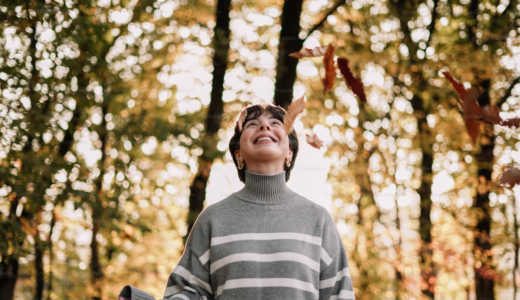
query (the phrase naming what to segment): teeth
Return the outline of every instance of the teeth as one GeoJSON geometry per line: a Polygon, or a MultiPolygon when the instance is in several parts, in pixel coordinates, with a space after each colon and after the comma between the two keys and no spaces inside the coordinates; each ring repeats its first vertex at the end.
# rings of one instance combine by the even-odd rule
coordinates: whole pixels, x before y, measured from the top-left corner
{"type": "Polygon", "coordinates": [[[263,137],[259,139],[258,138],[257,143],[265,140],[272,140],[268,137],[263,137]]]}

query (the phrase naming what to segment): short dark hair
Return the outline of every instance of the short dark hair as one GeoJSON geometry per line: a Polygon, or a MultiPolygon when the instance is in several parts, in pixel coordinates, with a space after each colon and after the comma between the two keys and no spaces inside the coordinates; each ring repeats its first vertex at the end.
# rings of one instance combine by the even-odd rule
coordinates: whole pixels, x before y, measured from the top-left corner
{"type": "MultiPolygon", "coordinates": [[[[282,107],[273,105],[268,103],[263,104],[259,104],[248,106],[247,111],[247,116],[242,126],[246,124],[249,120],[258,118],[260,116],[266,111],[270,112],[274,117],[283,123],[284,116],[287,112],[282,107]]],[[[242,133],[238,127],[238,122],[235,122],[235,132],[229,143],[229,149],[238,172],[239,179],[245,184],[245,173],[247,166],[241,170],[238,167],[238,163],[235,156],[235,151],[240,149],[240,141],[242,133]]],[[[289,139],[289,145],[293,150],[293,154],[290,168],[284,164],[285,176],[286,183],[289,180],[291,171],[293,169],[299,148],[298,136],[294,130],[288,135],[289,139]]]]}

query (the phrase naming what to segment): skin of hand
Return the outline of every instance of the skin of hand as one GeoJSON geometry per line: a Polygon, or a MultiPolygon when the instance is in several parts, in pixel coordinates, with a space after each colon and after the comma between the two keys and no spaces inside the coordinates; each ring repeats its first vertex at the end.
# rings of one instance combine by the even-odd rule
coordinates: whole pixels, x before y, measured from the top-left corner
{"type": "Polygon", "coordinates": [[[244,124],[242,134],[240,140],[240,149],[235,151],[235,157],[239,163],[245,161],[246,170],[253,173],[267,175],[272,175],[280,173],[284,170],[285,159],[292,163],[293,150],[289,145],[289,138],[287,134],[283,129],[283,123],[277,119],[269,112],[266,111],[256,119],[251,119],[244,124]],[[266,141],[254,144],[257,137],[262,134],[267,134],[276,141],[266,141]]]}

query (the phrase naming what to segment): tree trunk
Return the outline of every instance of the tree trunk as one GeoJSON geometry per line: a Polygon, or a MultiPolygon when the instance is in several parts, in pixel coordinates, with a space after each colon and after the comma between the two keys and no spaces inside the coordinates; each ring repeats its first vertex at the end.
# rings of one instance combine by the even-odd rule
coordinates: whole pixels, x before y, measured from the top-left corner
{"type": "MultiPolygon", "coordinates": [[[[432,237],[431,209],[432,204],[431,197],[431,190],[433,175],[432,167],[433,163],[433,153],[431,137],[431,132],[426,118],[430,111],[431,104],[427,107],[425,107],[423,98],[418,96],[422,92],[428,90],[428,84],[423,75],[421,65],[416,53],[418,49],[411,36],[411,32],[407,23],[413,17],[404,12],[416,9],[412,2],[400,0],[393,8],[399,18],[401,30],[404,34],[402,43],[407,46],[410,55],[407,64],[406,71],[411,71],[414,84],[416,88],[411,102],[414,113],[417,119],[418,131],[418,138],[422,155],[421,169],[422,167],[421,185],[418,191],[420,198],[420,217],[419,232],[421,240],[421,244],[419,252],[421,260],[420,266],[421,272],[421,289],[422,295],[428,299],[435,299],[436,270],[433,261],[432,237]]],[[[429,44],[435,29],[435,25],[437,14],[436,9],[439,2],[435,0],[432,15],[432,21],[428,27],[430,34],[428,38],[427,45],[429,44]]],[[[399,81],[399,76],[393,76],[401,86],[404,83],[399,81]]]]}
{"type": "Polygon", "coordinates": [[[421,263],[421,276],[422,280],[421,289],[423,295],[430,299],[434,299],[435,295],[436,269],[435,271],[433,260],[432,237],[431,232],[432,228],[431,217],[430,218],[432,205],[431,196],[431,190],[433,174],[432,172],[433,158],[433,151],[432,147],[433,143],[430,129],[426,118],[429,112],[425,109],[422,97],[414,95],[411,101],[412,107],[418,123],[418,135],[417,140],[419,141],[422,154],[421,170],[422,172],[421,179],[421,185],[418,191],[420,198],[420,219],[419,232],[421,239],[420,253],[421,263]]]}
{"type": "MultiPolygon", "coordinates": [[[[486,121],[482,121],[483,129],[479,137],[479,142],[481,149],[480,153],[475,156],[478,166],[478,181],[477,194],[474,200],[474,206],[481,214],[475,229],[474,239],[475,271],[476,299],[494,299],[494,270],[491,251],[492,243],[490,239],[491,221],[491,215],[489,203],[490,185],[492,181],[491,175],[493,170],[494,156],[493,152],[495,143],[494,125],[486,121]]],[[[479,105],[483,107],[489,103],[489,80],[486,80],[481,83],[484,91],[478,99],[479,105]]]]}
{"type": "Polygon", "coordinates": [[[52,218],[51,221],[49,234],[47,238],[47,246],[49,250],[49,272],[47,286],[47,300],[52,300],[51,296],[53,288],[53,270],[53,250],[52,239],[51,239],[53,232],[54,227],[56,223],[56,215],[53,208],[52,214],[52,218]]]}
{"type": "Polygon", "coordinates": [[[219,0],[217,4],[215,35],[213,41],[214,54],[213,61],[213,74],[211,99],[206,120],[206,128],[204,136],[201,140],[203,152],[198,159],[198,171],[190,187],[189,210],[187,221],[188,229],[186,235],[182,238],[185,245],[197,218],[202,211],[205,198],[207,184],[211,167],[215,159],[223,154],[216,147],[217,133],[221,126],[224,104],[222,98],[224,86],[224,78],[228,62],[228,55],[230,39],[230,31],[229,27],[230,19],[229,14],[231,6],[231,0],[219,0]]]}
{"type": "Polygon", "coordinates": [[[107,139],[108,139],[106,127],[106,122],[105,117],[108,112],[108,107],[109,99],[104,99],[102,106],[102,121],[97,131],[101,145],[101,151],[102,155],[98,166],[100,170],[100,173],[95,183],[96,187],[96,195],[92,199],[93,203],[91,203],[92,217],[93,226],[92,231],[92,238],[90,246],[91,252],[91,261],[90,263],[91,279],[94,294],[92,297],[93,300],[101,300],[102,292],[102,280],[103,276],[101,264],[99,260],[99,248],[96,236],[100,232],[103,214],[103,208],[107,206],[106,202],[104,201],[103,180],[106,171],[105,168],[107,139]]]}
{"type": "Polygon", "coordinates": [[[8,256],[6,257],[2,257],[2,261],[0,263],[0,295],[2,295],[2,299],[10,300],[14,298],[14,292],[18,274],[19,267],[19,263],[17,259],[13,257],[8,256]]]}
{"type": "Polygon", "coordinates": [[[374,221],[380,219],[380,215],[371,186],[370,176],[367,171],[369,167],[369,159],[372,153],[376,149],[366,150],[363,145],[367,142],[363,135],[363,125],[367,120],[368,115],[364,104],[360,102],[359,106],[358,121],[359,125],[354,130],[356,137],[360,137],[357,142],[356,159],[348,168],[355,171],[356,182],[359,188],[360,197],[358,203],[358,235],[356,238],[356,243],[354,255],[354,259],[357,263],[360,275],[359,282],[359,293],[358,297],[361,299],[371,299],[377,295],[372,294],[371,283],[379,281],[369,271],[374,270],[374,263],[377,263],[377,252],[372,251],[373,247],[376,247],[375,242],[375,236],[373,232],[373,227],[374,221]],[[359,245],[361,234],[364,235],[365,245],[365,252],[363,257],[357,248],[359,245]]]}
{"type": "Polygon", "coordinates": [[[41,223],[41,206],[36,216],[35,225],[34,231],[35,231],[34,237],[35,243],[34,242],[35,254],[35,260],[34,260],[36,276],[36,287],[34,299],[37,300],[43,300],[44,280],[44,267],[43,263],[44,247],[44,243],[40,239],[38,227],[41,223]]]}
{"type": "Polygon", "coordinates": [[[516,198],[514,194],[513,193],[512,197],[513,216],[514,220],[513,224],[514,236],[514,241],[515,249],[514,247],[515,255],[514,254],[515,259],[513,271],[513,299],[516,299],[517,289],[516,278],[516,274],[518,269],[519,261],[519,255],[520,247],[518,229],[519,229],[517,217],[517,211],[516,198]]]}
{"type": "Polygon", "coordinates": [[[300,26],[300,18],[303,0],[286,0],[284,3],[281,19],[281,26],[280,39],[278,48],[277,71],[276,76],[274,100],[275,104],[287,109],[292,101],[293,95],[293,88],[296,78],[296,68],[298,63],[298,59],[288,56],[291,53],[299,51],[303,45],[303,40],[299,38],[300,26]]]}
{"type": "MultiPolygon", "coordinates": [[[[29,138],[22,149],[23,156],[29,155],[32,151],[32,142],[34,139],[34,131],[38,129],[37,120],[39,101],[39,94],[35,92],[35,87],[39,80],[39,74],[36,65],[36,46],[37,42],[36,33],[36,19],[33,19],[30,26],[32,30],[29,37],[30,41],[29,49],[29,55],[31,58],[31,76],[28,82],[28,91],[27,95],[31,102],[31,107],[27,114],[31,121],[27,130],[29,138]]],[[[7,254],[3,253],[1,258],[0,267],[0,294],[3,299],[9,300],[14,298],[14,293],[18,275],[19,268],[18,253],[15,252],[7,254]]],[[[20,220],[16,215],[16,210],[19,203],[19,197],[16,196],[9,200],[11,202],[9,218],[7,222],[20,225],[20,220]]],[[[22,247],[25,237],[12,240],[18,244],[17,247],[22,247]]],[[[31,220],[31,216],[26,214],[26,220],[31,220]]],[[[16,249],[15,245],[11,246],[16,249]]],[[[24,214],[28,213],[24,210],[24,214]]]]}

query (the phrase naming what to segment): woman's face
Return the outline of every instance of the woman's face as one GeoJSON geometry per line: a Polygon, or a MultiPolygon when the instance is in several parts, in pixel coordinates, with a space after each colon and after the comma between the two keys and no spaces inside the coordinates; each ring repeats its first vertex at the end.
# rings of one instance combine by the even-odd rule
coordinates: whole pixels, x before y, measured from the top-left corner
{"type": "Polygon", "coordinates": [[[236,151],[238,161],[244,160],[246,164],[246,169],[252,171],[252,168],[258,164],[272,163],[277,166],[280,165],[282,172],[285,158],[292,159],[292,151],[289,146],[289,137],[282,128],[283,123],[277,119],[268,111],[264,111],[258,118],[249,120],[244,124],[240,142],[240,149],[236,151]]]}

